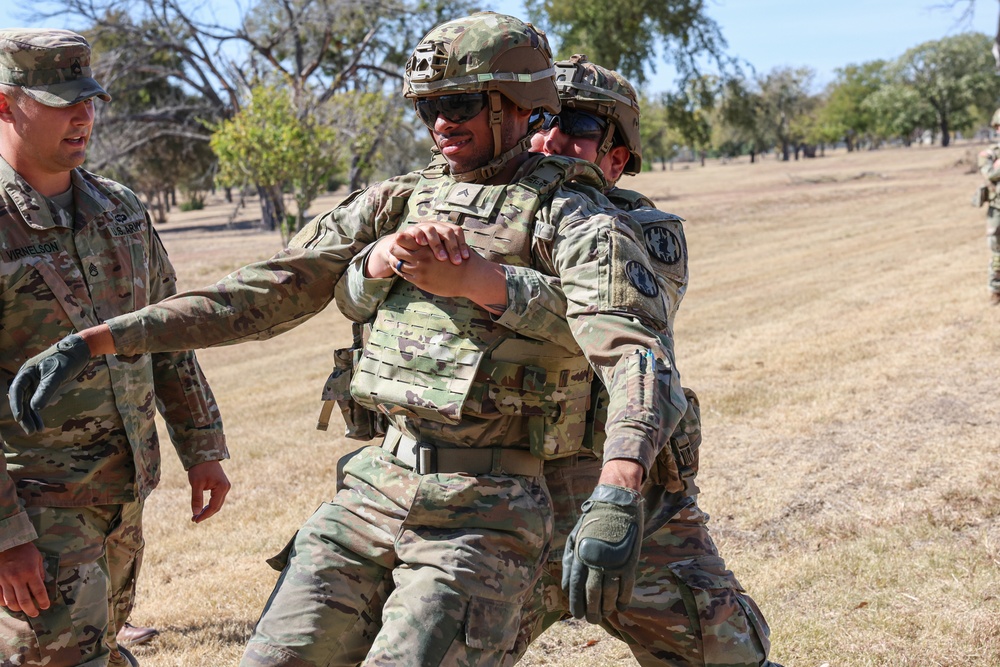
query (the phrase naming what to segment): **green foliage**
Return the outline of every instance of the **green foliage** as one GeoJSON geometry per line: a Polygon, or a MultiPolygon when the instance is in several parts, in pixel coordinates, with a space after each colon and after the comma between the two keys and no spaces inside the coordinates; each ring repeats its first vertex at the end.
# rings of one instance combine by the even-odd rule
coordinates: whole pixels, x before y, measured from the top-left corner
{"type": "Polygon", "coordinates": [[[874,140],[879,120],[871,104],[865,102],[889,83],[888,63],[882,59],[859,64],[852,64],[836,70],[836,80],[827,87],[825,103],[819,112],[819,123],[826,141],[844,140],[849,151],[854,150],[857,142],[863,139],[874,140]]]}
{"type": "Polygon", "coordinates": [[[204,195],[200,194],[193,194],[188,199],[179,205],[180,210],[185,212],[190,211],[200,210],[204,209],[205,204],[204,195]]]}
{"type": "Polygon", "coordinates": [[[212,126],[211,146],[219,160],[218,183],[223,186],[243,186],[251,183],[274,194],[274,224],[284,221],[284,206],[279,193],[286,187],[294,188],[298,214],[294,231],[301,227],[308,207],[321,188],[337,170],[341,161],[336,129],[319,121],[315,115],[302,118],[297,114],[287,91],[271,85],[259,85],[252,88],[250,102],[234,117],[212,126]]]}
{"type": "Polygon", "coordinates": [[[652,170],[654,160],[660,161],[662,165],[676,157],[682,140],[679,134],[671,125],[668,120],[667,109],[662,99],[651,99],[641,95],[639,100],[641,112],[640,135],[643,159],[643,171],[652,170]]]}
{"type": "Polygon", "coordinates": [[[995,64],[990,51],[992,39],[980,33],[966,33],[920,44],[904,53],[893,67],[893,79],[897,84],[915,92],[920,99],[928,104],[934,111],[943,147],[950,144],[951,131],[971,128],[975,120],[974,108],[994,106],[997,99],[997,81],[993,70],[995,64]]]}
{"type": "Polygon", "coordinates": [[[716,22],[706,14],[704,0],[631,0],[627,2],[611,2],[607,0],[527,0],[525,4],[530,18],[558,38],[558,56],[564,58],[576,53],[586,53],[592,61],[620,72],[638,85],[645,82],[645,65],[655,70],[654,56],[661,47],[683,80],[700,76],[699,60],[710,59],[723,71],[733,63],[723,52],[727,45],[716,22]]]}
{"type": "Polygon", "coordinates": [[[716,108],[717,93],[720,82],[716,77],[703,76],[689,81],[687,85],[680,94],[666,93],[663,98],[667,125],[676,131],[683,142],[692,149],[704,154],[709,148],[711,144],[713,119],[716,108]]]}

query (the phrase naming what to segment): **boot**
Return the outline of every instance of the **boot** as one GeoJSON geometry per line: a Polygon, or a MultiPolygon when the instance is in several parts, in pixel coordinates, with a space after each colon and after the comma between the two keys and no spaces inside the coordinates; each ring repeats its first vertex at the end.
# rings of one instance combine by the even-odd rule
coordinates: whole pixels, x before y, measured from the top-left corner
{"type": "Polygon", "coordinates": [[[147,627],[135,626],[130,623],[126,622],[122,628],[118,631],[116,638],[119,646],[132,646],[148,642],[160,633],[155,628],[147,627]]]}

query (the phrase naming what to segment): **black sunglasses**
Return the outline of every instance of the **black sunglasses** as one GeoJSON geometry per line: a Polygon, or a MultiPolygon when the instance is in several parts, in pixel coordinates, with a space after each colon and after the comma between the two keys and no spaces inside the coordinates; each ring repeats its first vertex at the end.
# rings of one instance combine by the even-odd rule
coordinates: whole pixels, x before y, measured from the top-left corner
{"type": "Polygon", "coordinates": [[[559,114],[552,114],[548,112],[543,112],[543,119],[542,130],[549,130],[558,125],[561,131],[567,135],[580,138],[599,138],[607,125],[606,121],[590,113],[567,108],[562,110],[559,114]]]}
{"type": "Polygon", "coordinates": [[[486,105],[486,93],[465,93],[463,94],[454,94],[418,99],[415,106],[418,114],[424,124],[429,127],[433,126],[439,116],[453,123],[460,124],[470,120],[481,112],[486,105]]]}

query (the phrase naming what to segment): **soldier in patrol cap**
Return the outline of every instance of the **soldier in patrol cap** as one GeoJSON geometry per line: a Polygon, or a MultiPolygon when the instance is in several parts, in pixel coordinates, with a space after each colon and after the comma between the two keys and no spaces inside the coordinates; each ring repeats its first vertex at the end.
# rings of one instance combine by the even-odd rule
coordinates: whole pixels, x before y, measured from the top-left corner
{"type": "MultiPolygon", "coordinates": [[[[986,195],[978,203],[988,203],[987,218],[987,238],[991,255],[988,284],[990,295],[991,304],[1000,306],[1000,202],[998,202],[997,184],[1000,180],[1000,143],[996,143],[978,154],[978,168],[984,179],[987,190],[986,195]]],[[[997,109],[992,116],[990,124],[994,131],[1000,134],[1000,109],[997,109]]]]}
{"type": "MultiPolygon", "coordinates": [[[[642,665],[768,665],[769,629],[760,611],[727,568],[707,530],[707,516],[697,507],[695,479],[701,436],[697,397],[687,388],[688,408],[683,420],[657,458],[655,473],[644,486],[645,533],[639,558],[636,593],[627,607],[600,620],[612,636],[625,640],[642,665]]],[[[578,55],[556,64],[556,83],[563,109],[558,114],[543,112],[542,128],[532,139],[533,151],[581,158],[599,165],[609,185],[604,194],[640,224],[660,290],[668,304],[668,332],[687,284],[687,255],[681,217],[657,210],[649,199],[636,192],[614,187],[622,174],[640,170],[639,106],[635,91],[625,78],[578,55]]],[[[525,608],[512,660],[520,657],[530,643],[552,624],[571,615],[570,598],[561,587],[563,550],[580,508],[600,480],[607,392],[597,382],[589,417],[589,446],[577,456],[547,461],[544,475],[555,506],[555,532],[549,561],[525,608]]],[[[461,254],[466,249],[463,236],[443,233],[419,241],[403,233],[396,236],[396,261],[404,260],[406,279],[430,293],[461,280],[446,255],[453,247],[461,254]]],[[[536,287],[546,276],[517,272],[507,277],[509,289],[532,295],[524,313],[504,315],[507,325],[529,335],[555,337],[558,332],[569,334],[561,292],[536,287]]],[[[355,275],[363,269],[354,264],[337,287],[338,303],[362,302],[363,282],[355,275]]]]}
{"type": "MultiPolygon", "coordinates": [[[[332,501],[320,507],[273,562],[283,570],[244,654],[242,665],[503,664],[516,643],[521,610],[551,550],[552,505],[542,477],[543,461],[576,456],[586,438],[586,415],[595,369],[609,392],[601,481],[583,507],[568,555],[573,613],[597,622],[630,601],[644,518],[639,490],[686,409],[668,333],[668,309],[651,267],[640,227],[600,194],[607,182],[588,162],[529,153],[532,114],[559,111],[553,64],[544,34],[514,17],[485,12],[442,24],[423,37],[408,64],[405,89],[444,159],[435,166],[373,185],[310,222],[279,255],[238,270],[217,284],[109,321],[82,334],[86,354],[105,354],[204,346],[268,337],[289,329],[325,307],[351,258],[363,266],[364,299],[377,313],[346,396],[378,413],[388,424],[382,446],[366,446],[343,460],[342,478],[332,501]],[[470,239],[464,277],[446,296],[432,297],[400,277],[410,268],[390,255],[394,244],[373,243],[400,230],[445,230],[457,227],[470,239]],[[569,334],[553,342],[520,335],[492,314],[525,308],[525,294],[481,289],[488,276],[509,272],[534,271],[561,281],[569,334]]],[[[10,392],[21,420],[29,420],[76,368],[50,370],[51,361],[72,355],[55,347],[23,368],[10,392]]]]}
{"type": "MultiPolygon", "coordinates": [[[[78,363],[64,390],[52,396],[44,420],[17,423],[5,400],[0,408],[0,661],[4,665],[63,667],[138,664],[128,651],[116,645],[116,631],[124,626],[131,607],[143,549],[142,516],[144,500],[158,483],[160,464],[153,406],[159,402],[174,445],[190,477],[194,521],[206,519],[220,509],[230,485],[219,461],[228,457],[218,409],[192,352],[118,358],[77,355],[78,363]],[[211,492],[211,503],[203,508],[203,492],[211,492]]],[[[0,29],[0,288],[0,386],[9,387],[19,366],[58,341],[80,339],[73,333],[172,295],[176,277],[142,204],[128,188],[82,169],[94,121],[94,98],[111,99],[91,74],[89,45],[81,35],[65,30],[0,29]]]]}

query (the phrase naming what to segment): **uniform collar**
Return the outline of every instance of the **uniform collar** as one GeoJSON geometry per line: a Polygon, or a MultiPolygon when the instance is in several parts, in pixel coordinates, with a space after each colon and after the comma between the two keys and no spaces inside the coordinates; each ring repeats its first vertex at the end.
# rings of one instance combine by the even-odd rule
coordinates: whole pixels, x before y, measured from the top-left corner
{"type": "MultiPolygon", "coordinates": [[[[30,227],[41,230],[59,227],[66,228],[72,227],[63,216],[55,216],[48,199],[39,193],[26,181],[0,155],[0,181],[7,199],[11,201],[25,223],[30,227]]],[[[78,168],[71,171],[71,181],[74,192],[74,202],[77,216],[83,216],[85,223],[107,211],[113,210],[114,206],[110,200],[93,186],[84,176],[86,172],[78,168]]]]}

